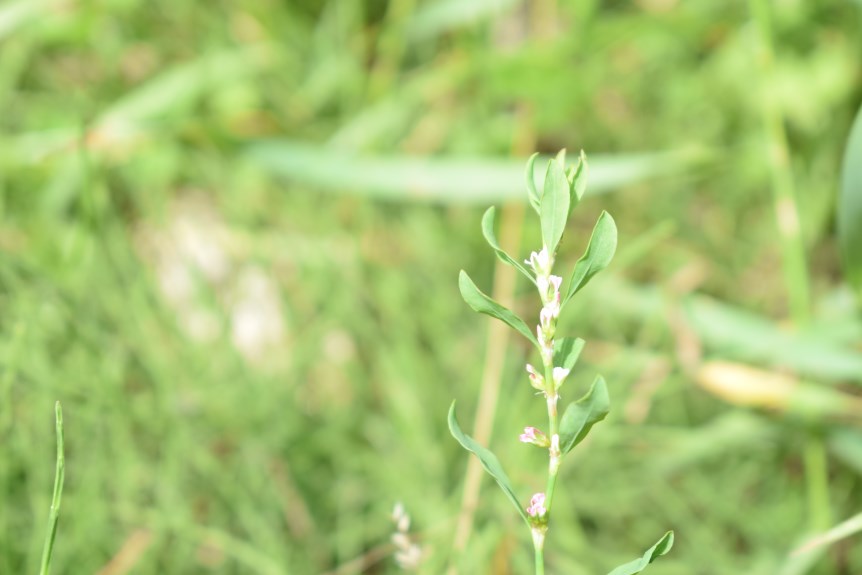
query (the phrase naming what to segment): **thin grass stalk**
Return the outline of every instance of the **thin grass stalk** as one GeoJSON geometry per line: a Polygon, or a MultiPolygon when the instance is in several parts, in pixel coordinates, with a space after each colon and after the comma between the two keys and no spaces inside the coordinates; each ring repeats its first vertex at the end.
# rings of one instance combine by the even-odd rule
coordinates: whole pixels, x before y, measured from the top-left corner
{"type": "MultiPolygon", "coordinates": [[[[785,119],[781,109],[770,102],[762,84],[760,91],[761,105],[769,151],[768,157],[771,176],[775,215],[782,252],[782,262],[791,315],[798,326],[807,323],[810,317],[810,293],[808,272],[791,163],[791,159],[785,126],[785,119]]],[[[761,77],[768,81],[774,77],[774,54],[772,44],[770,9],[767,0],[750,0],[750,9],[755,19],[758,36],[758,47],[757,60],[761,77]]]]}
{"type": "Polygon", "coordinates": [[[61,405],[58,400],[55,405],[56,436],[57,450],[53,495],[49,515],[49,527],[44,544],[39,575],[48,575],[50,567],[57,532],[59,516],[65,473],[64,440],[62,410],[61,405]]]}
{"type": "MultiPolygon", "coordinates": [[[[786,288],[788,292],[791,315],[795,324],[800,327],[809,322],[811,313],[809,277],[792,169],[790,152],[785,127],[785,118],[779,106],[771,105],[761,85],[762,111],[767,133],[775,215],[782,251],[782,261],[786,288]]],[[[809,511],[809,518],[812,530],[823,530],[832,523],[827,460],[822,439],[810,434],[807,439],[803,454],[809,511]]],[[[775,56],[772,43],[772,27],[769,3],[765,0],[750,0],[750,10],[755,19],[758,36],[758,60],[761,76],[768,81],[774,77],[775,56]]]]}

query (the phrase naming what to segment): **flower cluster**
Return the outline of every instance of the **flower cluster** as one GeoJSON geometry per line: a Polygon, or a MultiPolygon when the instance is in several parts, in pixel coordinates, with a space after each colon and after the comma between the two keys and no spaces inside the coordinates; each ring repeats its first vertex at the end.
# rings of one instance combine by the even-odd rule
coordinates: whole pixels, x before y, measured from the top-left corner
{"type": "Polygon", "coordinates": [[[554,262],[553,256],[544,248],[538,252],[532,252],[530,258],[524,262],[529,265],[535,273],[536,283],[543,306],[539,315],[539,324],[537,328],[537,336],[540,346],[543,362],[547,364],[553,361],[553,344],[557,320],[559,316],[561,307],[561,299],[560,290],[562,282],[562,277],[551,274],[554,262]]]}
{"type": "Polygon", "coordinates": [[[540,252],[532,252],[530,258],[524,262],[532,268],[535,274],[537,286],[543,306],[539,314],[539,322],[536,331],[546,375],[550,371],[553,381],[547,382],[541,373],[529,363],[526,368],[529,375],[531,385],[535,388],[544,392],[549,399],[556,397],[557,391],[568,374],[570,370],[560,367],[553,367],[554,343],[557,322],[561,307],[561,293],[562,277],[551,274],[554,262],[553,256],[548,253],[547,249],[543,248],[540,252]]]}
{"type": "Polygon", "coordinates": [[[525,427],[524,432],[519,436],[519,440],[524,443],[528,443],[542,447],[549,447],[551,443],[547,436],[540,430],[534,427],[525,427]]]}
{"type": "Polygon", "coordinates": [[[409,571],[414,571],[418,568],[423,558],[423,552],[420,546],[413,541],[409,534],[410,518],[401,502],[395,504],[392,514],[392,519],[396,526],[396,530],[393,534],[391,538],[396,550],[394,556],[396,563],[403,569],[409,571]]]}
{"type": "Polygon", "coordinates": [[[547,511],[545,507],[545,493],[535,493],[531,499],[529,507],[525,508],[529,516],[536,518],[540,518],[544,516],[547,511]]]}

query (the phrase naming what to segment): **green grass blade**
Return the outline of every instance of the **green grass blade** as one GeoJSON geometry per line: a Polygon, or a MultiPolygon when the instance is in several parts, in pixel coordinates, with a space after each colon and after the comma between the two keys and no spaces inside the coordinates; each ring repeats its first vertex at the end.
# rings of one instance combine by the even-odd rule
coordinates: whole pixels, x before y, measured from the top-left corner
{"type": "Polygon", "coordinates": [[[861,106],[853,126],[845,152],[840,196],[837,208],[837,231],[844,269],[847,279],[862,299],[862,108],[861,106]]]}
{"type": "MultiPolygon", "coordinates": [[[[451,204],[491,204],[502,201],[528,201],[524,186],[524,161],[520,159],[480,158],[473,159],[359,155],[331,148],[283,139],[254,141],[245,148],[245,158],[251,163],[278,177],[316,189],[389,200],[451,204]]],[[[611,156],[592,155],[590,162],[590,187],[587,194],[607,192],[622,186],[690,170],[702,162],[702,156],[683,152],[665,152],[611,156]]],[[[538,190],[544,185],[544,175],[540,169],[535,184],[538,190]]],[[[537,157],[536,162],[547,162],[551,157],[537,157]]]]}
{"type": "Polygon", "coordinates": [[[814,537],[793,552],[793,554],[804,553],[812,550],[826,547],[862,531],[862,513],[859,513],[844,521],[825,532],[814,537]]]}
{"type": "Polygon", "coordinates": [[[56,538],[65,472],[64,443],[63,422],[61,405],[58,400],[55,405],[57,453],[53,496],[49,516],[49,526],[44,545],[40,569],[40,575],[48,575],[56,538]]]}
{"type": "MultiPolygon", "coordinates": [[[[816,331],[800,330],[796,331],[784,329],[771,319],[707,296],[693,295],[683,301],[683,310],[690,326],[710,352],[720,353],[724,358],[741,360],[752,364],[779,366],[824,383],[834,383],[844,380],[862,383],[862,355],[850,346],[828,340],[821,335],[823,325],[816,331]]],[[[636,286],[613,278],[602,278],[601,290],[603,298],[614,302],[614,313],[646,320],[657,317],[674,304],[653,287],[636,286]]]]}
{"type": "Polygon", "coordinates": [[[121,98],[102,114],[100,123],[116,123],[139,124],[170,113],[189,105],[199,98],[220,87],[227,86],[258,69],[265,60],[269,52],[263,45],[238,49],[231,49],[204,55],[193,61],[179,64],[163,72],[121,98]]]}

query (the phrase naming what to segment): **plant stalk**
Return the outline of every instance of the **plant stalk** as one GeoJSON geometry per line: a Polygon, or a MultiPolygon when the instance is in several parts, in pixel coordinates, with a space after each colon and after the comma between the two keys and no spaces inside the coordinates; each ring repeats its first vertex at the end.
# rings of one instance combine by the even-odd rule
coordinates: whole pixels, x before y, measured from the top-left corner
{"type": "MultiPolygon", "coordinates": [[[[784,115],[780,107],[771,104],[761,86],[762,111],[767,132],[775,214],[778,233],[781,244],[785,285],[788,292],[791,316],[797,328],[803,326],[810,321],[811,313],[809,275],[792,170],[790,150],[785,125],[784,115]]],[[[831,508],[828,478],[828,467],[823,440],[809,432],[803,454],[811,530],[818,531],[827,528],[831,523],[831,508]]],[[[756,24],[759,42],[757,55],[761,75],[767,83],[774,77],[775,57],[772,35],[771,6],[767,0],[750,0],[750,9],[756,24]]]]}
{"type": "Polygon", "coordinates": [[[543,553],[546,528],[542,527],[533,527],[531,530],[535,553],[535,575],[544,575],[544,555],[543,553]]]}
{"type": "Polygon", "coordinates": [[[63,424],[61,404],[58,400],[55,405],[57,453],[54,486],[52,501],[49,516],[49,527],[44,544],[39,575],[48,575],[58,526],[59,515],[64,479],[65,466],[64,451],[64,441],[63,424]]]}
{"type": "MultiPolygon", "coordinates": [[[[549,423],[549,436],[551,439],[551,446],[549,449],[549,457],[548,478],[545,495],[545,505],[548,515],[550,514],[560,461],[558,431],[558,414],[557,409],[558,395],[555,389],[547,396],[547,403],[549,423]]],[[[553,361],[545,363],[544,367],[546,384],[550,385],[552,389],[554,385],[553,380],[553,361]]]]}

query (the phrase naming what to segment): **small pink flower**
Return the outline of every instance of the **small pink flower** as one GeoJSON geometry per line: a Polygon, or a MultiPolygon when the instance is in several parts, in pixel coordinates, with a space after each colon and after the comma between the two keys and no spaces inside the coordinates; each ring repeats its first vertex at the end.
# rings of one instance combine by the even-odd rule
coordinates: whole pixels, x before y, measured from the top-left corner
{"type": "Polygon", "coordinates": [[[550,443],[547,436],[540,430],[534,427],[528,427],[530,426],[524,428],[524,432],[519,436],[519,440],[524,443],[532,444],[541,447],[548,447],[550,443]]]}
{"type": "Polygon", "coordinates": [[[537,428],[528,426],[524,428],[524,433],[519,436],[520,441],[524,443],[531,443],[536,440],[537,428]]]}
{"type": "Polygon", "coordinates": [[[559,292],[563,278],[559,276],[549,275],[549,281],[550,285],[554,288],[555,299],[559,299],[559,292]]]}
{"type": "Polygon", "coordinates": [[[546,514],[546,510],[544,506],[545,502],[545,493],[535,493],[531,499],[530,506],[526,508],[528,515],[535,517],[541,517],[546,514]]]}
{"type": "Polygon", "coordinates": [[[529,375],[531,385],[535,388],[539,390],[544,390],[544,377],[530,364],[526,364],[526,370],[529,375]]]}

